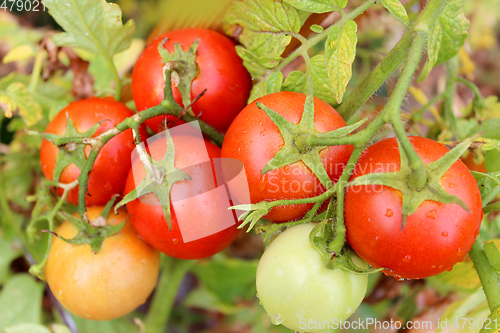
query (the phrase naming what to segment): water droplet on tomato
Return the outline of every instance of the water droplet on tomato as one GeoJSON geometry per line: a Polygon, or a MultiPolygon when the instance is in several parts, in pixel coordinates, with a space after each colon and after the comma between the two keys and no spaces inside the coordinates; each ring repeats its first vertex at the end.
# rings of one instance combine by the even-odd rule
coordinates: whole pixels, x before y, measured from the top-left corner
{"type": "Polygon", "coordinates": [[[450,266],[445,270],[449,272],[452,271],[453,267],[451,266],[450,266]]]}
{"type": "Polygon", "coordinates": [[[462,252],[462,248],[458,248],[456,255],[460,257],[464,255],[462,252]]]}
{"type": "Polygon", "coordinates": [[[403,262],[410,262],[411,260],[411,256],[410,255],[406,255],[403,259],[403,262]]]}
{"type": "Polygon", "coordinates": [[[451,188],[455,188],[458,186],[456,184],[450,183],[449,182],[449,187],[451,188]]]}
{"type": "Polygon", "coordinates": [[[440,265],[439,264],[438,269],[442,270],[440,269],[443,269],[443,267],[444,266],[440,265]]]}
{"type": "Polygon", "coordinates": [[[203,205],[207,205],[209,203],[207,201],[203,201],[203,205]]]}
{"type": "Polygon", "coordinates": [[[261,136],[265,136],[265,130],[262,130],[260,133],[261,136]]]}
{"type": "Polygon", "coordinates": [[[445,237],[449,236],[448,235],[448,232],[444,231],[443,233],[442,231],[442,236],[445,237]]]}
{"type": "Polygon", "coordinates": [[[173,238],[172,241],[173,244],[178,244],[179,243],[179,239],[177,238],[173,238]]]}
{"type": "Polygon", "coordinates": [[[377,242],[379,240],[379,236],[376,236],[375,239],[377,242]]]}
{"type": "Polygon", "coordinates": [[[276,267],[276,274],[280,277],[284,276],[283,275],[283,271],[280,267],[276,267]]]}
{"type": "Polygon", "coordinates": [[[461,178],[465,179],[465,177],[466,179],[465,174],[461,174],[461,178]]]}
{"type": "Polygon", "coordinates": [[[271,322],[275,325],[279,325],[284,322],[284,317],[279,314],[273,314],[269,317],[271,318],[271,322]]]}
{"type": "Polygon", "coordinates": [[[393,211],[391,209],[387,209],[385,216],[390,217],[394,216],[393,215],[393,211]]]}
{"type": "Polygon", "coordinates": [[[304,309],[299,310],[301,311],[296,312],[296,316],[299,318],[304,318],[305,313],[304,309]]]}
{"type": "Polygon", "coordinates": [[[436,219],[436,216],[437,210],[433,209],[434,210],[430,210],[427,215],[427,217],[432,219],[436,219]]]}
{"type": "Polygon", "coordinates": [[[437,266],[433,265],[432,264],[431,269],[435,269],[436,267],[437,266]]]}

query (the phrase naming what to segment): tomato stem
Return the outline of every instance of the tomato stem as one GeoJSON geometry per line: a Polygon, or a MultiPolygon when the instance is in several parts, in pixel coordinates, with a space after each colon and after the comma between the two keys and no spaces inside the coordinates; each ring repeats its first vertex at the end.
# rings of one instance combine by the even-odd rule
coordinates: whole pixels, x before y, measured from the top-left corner
{"type": "Polygon", "coordinates": [[[151,333],[159,333],[164,332],[164,328],[170,316],[179,287],[184,277],[194,263],[196,261],[190,260],[182,260],[163,255],[162,256],[162,266],[160,278],[154,295],[152,303],[145,321],[146,332],[151,333]]]}
{"type": "Polygon", "coordinates": [[[485,294],[487,299],[490,310],[492,312],[500,306],[500,283],[498,274],[490,262],[483,248],[483,242],[480,236],[478,236],[472,248],[469,252],[469,255],[473,262],[476,270],[479,277],[485,294]]]}
{"type": "Polygon", "coordinates": [[[449,0],[430,0],[415,21],[397,44],[375,68],[354,90],[343,102],[337,109],[344,119],[348,120],[357,112],[392,74],[400,65],[404,60],[407,53],[411,46],[414,37],[415,29],[427,28],[431,29],[441,14],[443,9],[449,0]]]}

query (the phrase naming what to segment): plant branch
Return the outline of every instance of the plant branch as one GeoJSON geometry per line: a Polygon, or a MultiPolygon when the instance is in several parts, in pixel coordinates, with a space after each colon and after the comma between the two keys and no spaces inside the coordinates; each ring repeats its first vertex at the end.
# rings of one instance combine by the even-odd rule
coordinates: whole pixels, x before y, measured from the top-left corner
{"type": "Polygon", "coordinates": [[[498,273],[492,265],[483,249],[483,242],[480,236],[478,236],[472,248],[469,252],[469,255],[473,262],[476,270],[479,277],[485,294],[487,299],[490,310],[492,312],[500,306],[500,283],[498,273]]]}
{"type": "Polygon", "coordinates": [[[412,43],[414,35],[415,29],[431,29],[441,13],[446,4],[450,0],[430,0],[415,21],[401,39],[385,58],[375,68],[355,89],[343,102],[336,110],[347,120],[350,119],[379,88],[400,65],[403,61],[412,43]]]}
{"type": "Polygon", "coordinates": [[[151,333],[159,333],[164,332],[165,326],[170,316],[179,287],[184,277],[194,263],[192,260],[182,260],[162,255],[163,258],[160,279],[157,286],[152,303],[145,321],[146,332],[151,333]]]}

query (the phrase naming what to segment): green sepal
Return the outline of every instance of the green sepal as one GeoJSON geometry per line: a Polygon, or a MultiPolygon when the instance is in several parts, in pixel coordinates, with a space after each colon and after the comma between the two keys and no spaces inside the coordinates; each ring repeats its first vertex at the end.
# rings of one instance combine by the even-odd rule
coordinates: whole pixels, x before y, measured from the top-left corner
{"type": "Polygon", "coordinates": [[[347,186],[370,185],[374,184],[387,186],[399,190],[402,194],[402,213],[403,217],[402,224],[402,229],[404,228],[407,216],[415,212],[424,201],[434,201],[446,204],[457,204],[470,213],[470,211],[466,204],[459,198],[446,192],[439,182],[444,173],[453,165],[468,148],[477,136],[466,139],[439,159],[423,166],[427,175],[427,182],[424,188],[420,190],[413,189],[408,186],[408,182],[411,172],[409,165],[408,159],[398,140],[401,161],[400,170],[396,172],[380,173],[373,173],[360,176],[349,182],[347,186]]]}
{"type": "Polygon", "coordinates": [[[249,225],[246,232],[248,232],[253,229],[253,228],[262,218],[264,216],[269,213],[270,209],[268,206],[268,202],[264,201],[255,204],[246,204],[233,206],[228,209],[235,210],[246,210],[246,212],[239,217],[239,221],[244,221],[238,227],[238,229],[242,229],[247,225],[249,225]]]}
{"type": "MultiPolygon", "coordinates": [[[[93,227],[89,224],[79,218],[65,212],[59,212],[58,215],[63,219],[72,223],[77,228],[78,232],[76,236],[70,239],[67,239],[54,233],[57,237],[66,242],[74,245],[89,244],[92,250],[95,254],[98,253],[104,240],[120,231],[125,225],[126,221],[123,222],[117,225],[106,225],[97,227],[93,227]]],[[[103,218],[102,216],[97,218],[103,218]]]]}
{"type": "MultiPolygon", "coordinates": [[[[163,46],[164,42],[159,43],[158,50],[165,65],[171,70],[173,75],[175,75],[175,79],[178,83],[177,87],[181,94],[184,107],[191,105],[191,85],[194,78],[196,78],[199,72],[199,68],[196,61],[197,49],[200,41],[199,37],[194,43],[192,43],[188,51],[184,52],[180,44],[175,42],[174,47],[174,52],[172,53],[168,52],[163,46]]],[[[191,108],[186,111],[192,116],[195,116],[191,108]]]]}
{"type": "Polygon", "coordinates": [[[86,145],[82,143],[74,143],[74,141],[81,141],[82,138],[91,138],[97,130],[103,121],[97,123],[85,132],[81,133],[77,131],[71,118],[66,113],[67,119],[65,132],[63,135],[59,135],[48,133],[42,133],[36,134],[41,137],[55,144],[59,149],[56,161],[56,165],[53,172],[53,180],[58,181],[63,170],[71,164],[75,164],[81,171],[86,161],[85,150],[86,145]],[[57,142],[61,140],[70,143],[61,144],[57,142]]]}
{"type": "Polygon", "coordinates": [[[363,122],[359,122],[353,125],[325,133],[321,133],[316,130],[314,123],[314,102],[312,94],[308,94],[305,101],[303,114],[300,122],[297,124],[290,122],[273,110],[269,108],[260,102],[257,102],[257,107],[264,111],[278,128],[285,144],[266,165],[261,171],[261,175],[273,170],[300,161],[304,162],[318,178],[324,187],[329,188],[333,185],[325,169],[320,157],[320,152],[328,146],[319,146],[311,147],[307,145],[300,149],[297,143],[302,138],[306,138],[311,135],[323,137],[339,137],[347,135],[360,126],[363,122]]]}
{"type": "Polygon", "coordinates": [[[332,258],[338,254],[336,254],[328,251],[328,245],[335,236],[335,227],[332,219],[328,219],[321,222],[315,226],[309,235],[309,239],[312,245],[318,252],[321,255],[322,261],[325,265],[329,263],[332,258]],[[322,236],[317,236],[319,232],[322,236]]]}
{"type": "Polygon", "coordinates": [[[127,194],[115,207],[115,212],[120,207],[148,193],[153,193],[159,200],[163,211],[164,217],[168,225],[169,231],[173,227],[171,226],[170,195],[172,185],[177,182],[186,180],[190,181],[191,179],[190,175],[180,170],[175,167],[175,151],[174,144],[169,131],[166,130],[167,149],[164,157],[159,161],[154,160],[151,156],[147,155],[147,159],[149,160],[149,164],[159,172],[160,180],[156,179],[149,168],[144,165],[146,176],[136,188],[127,194]]]}

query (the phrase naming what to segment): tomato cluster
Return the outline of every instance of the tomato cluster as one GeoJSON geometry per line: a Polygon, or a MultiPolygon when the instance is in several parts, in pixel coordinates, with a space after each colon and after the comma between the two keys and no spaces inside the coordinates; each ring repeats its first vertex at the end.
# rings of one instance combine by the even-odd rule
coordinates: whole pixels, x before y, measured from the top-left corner
{"type": "MultiPolygon", "coordinates": [[[[199,29],[185,29],[171,32],[157,38],[146,48],[134,67],[132,78],[133,98],[138,111],[142,112],[161,103],[165,97],[165,66],[158,50],[160,43],[170,53],[179,45],[185,52],[197,41],[196,61],[198,74],[191,83],[191,100],[207,90],[192,106],[193,113],[217,131],[226,134],[221,149],[206,138],[183,135],[168,135],[144,146],[141,158],[131,160],[135,140],[131,129],[124,130],[104,145],[90,171],[85,204],[90,222],[103,210],[92,206],[105,205],[114,195],[137,196],[126,202],[127,211],[121,210],[117,216],[110,214],[107,224],[112,225],[128,220],[124,228],[104,241],[99,253],[93,253],[89,245],[72,245],[54,237],[44,274],[56,298],[73,314],[95,320],[105,320],[122,316],[144,302],[155,286],[159,265],[159,251],[171,257],[187,260],[207,258],[225,249],[238,235],[237,215],[231,212],[232,224],[223,223],[219,210],[228,211],[229,205],[221,208],[213,160],[221,158],[239,160],[244,168],[251,204],[313,198],[336,186],[346,187],[344,218],[348,244],[360,257],[344,251],[359,269],[364,270],[368,264],[398,278],[408,279],[428,277],[449,269],[469,251],[477,235],[482,218],[481,197],[473,177],[461,161],[457,161],[439,179],[440,186],[448,193],[459,198],[469,210],[454,204],[424,200],[417,210],[403,218],[403,196],[399,190],[383,184],[355,185],[337,184],[353,152],[353,145],[335,145],[320,147],[305,147],[298,142],[314,133],[319,136],[346,127],[346,123],[332,106],[316,97],[313,101],[314,115],[310,129],[302,122],[308,102],[306,94],[285,91],[267,95],[247,105],[252,82],[230,39],[216,32],[199,29]],[[294,162],[275,166],[269,164],[285,146],[294,149],[294,162]],[[282,131],[275,119],[297,127],[297,137],[282,131]],[[171,169],[156,169],[155,165],[167,157],[173,151],[171,169]],[[163,179],[166,196],[149,189],[163,179]],[[186,239],[185,228],[196,231],[197,237],[186,239]],[[175,173],[183,177],[169,183],[175,173]],[[149,180],[152,185],[142,185],[149,180]]],[[[302,324],[314,320],[345,320],[356,310],[366,293],[367,277],[336,266],[326,268],[323,254],[309,240],[316,224],[306,223],[292,227],[280,234],[265,251],[257,270],[257,290],[262,304],[274,322],[297,331],[306,331],[302,324]]],[[[47,128],[46,133],[69,136],[88,131],[95,126],[94,138],[134,115],[124,104],[113,99],[94,97],[71,103],[54,118],[47,128]]],[[[64,183],[74,182],[81,173],[81,163],[88,157],[90,146],[80,150],[69,144],[58,146],[44,139],[41,150],[42,169],[46,178],[64,183]]],[[[376,143],[365,150],[354,169],[351,180],[372,173],[396,172],[401,169],[400,148],[396,139],[390,138],[376,143]]],[[[333,199],[329,198],[317,203],[311,202],[275,206],[261,216],[273,223],[294,222],[324,212],[333,199]]],[[[426,166],[447,154],[447,148],[429,139],[410,137],[411,144],[426,166]]],[[[158,116],[145,121],[153,132],[159,133],[169,126],[168,119],[179,125],[174,116],[158,116]]],[[[71,223],[65,222],[54,232],[60,237],[71,238],[78,232],[71,223]]],[[[171,79],[173,98],[183,108],[183,100],[175,79],[171,79]]],[[[71,204],[78,204],[78,187],[66,197],[71,204]]],[[[232,189],[236,198],[243,197],[244,189],[232,189]]],[[[140,127],[141,141],[147,138],[146,127],[140,127]]],[[[328,253],[333,259],[339,253],[328,253]]]]}

